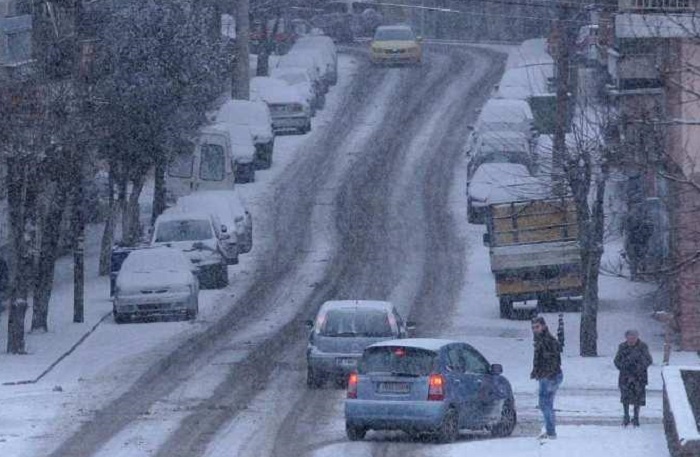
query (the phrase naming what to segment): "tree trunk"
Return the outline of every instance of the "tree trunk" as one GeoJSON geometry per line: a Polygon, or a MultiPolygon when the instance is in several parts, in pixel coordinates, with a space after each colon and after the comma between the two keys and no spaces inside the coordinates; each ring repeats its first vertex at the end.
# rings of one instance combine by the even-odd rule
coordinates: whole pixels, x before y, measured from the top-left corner
{"type": "Polygon", "coordinates": [[[67,205],[68,188],[64,185],[59,185],[51,199],[41,230],[41,245],[38,259],[36,281],[34,285],[32,322],[31,331],[48,331],[48,313],[54,274],[55,264],[58,252],[58,246],[61,232],[59,228],[67,205]]]}
{"type": "Polygon", "coordinates": [[[114,232],[117,213],[117,205],[115,204],[114,193],[114,178],[110,167],[109,177],[108,206],[108,214],[106,219],[102,238],[100,251],[99,272],[98,272],[100,276],[109,275],[111,268],[111,251],[114,239],[114,232]]]}
{"type": "Polygon", "coordinates": [[[123,240],[126,245],[133,246],[137,244],[141,236],[140,219],[140,209],[138,200],[144,184],[145,179],[145,175],[141,174],[140,176],[132,180],[132,190],[127,199],[126,210],[123,215],[124,221],[125,231],[123,234],[123,240]]]}
{"type": "Polygon", "coordinates": [[[600,266],[603,253],[604,221],[604,198],[607,173],[604,173],[596,179],[595,198],[584,238],[584,251],[582,255],[584,270],[584,293],[580,329],[580,355],[584,357],[597,357],[597,316],[599,301],[599,290],[598,283],[600,266]]]}
{"type": "Polygon", "coordinates": [[[153,225],[158,216],[164,212],[166,208],[166,195],[165,174],[166,170],[165,157],[165,152],[161,151],[156,162],[154,184],[154,195],[152,208],[151,225],[153,225]]]}
{"type": "Polygon", "coordinates": [[[250,95],[249,84],[250,69],[249,56],[249,0],[236,0],[235,5],[235,21],[236,25],[235,56],[234,68],[232,86],[232,99],[248,100],[250,95]]]}
{"type": "Polygon", "coordinates": [[[8,329],[7,352],[13,354],[21,354],[26,352],[25,343],[25,331],[24,327],[28,298],[30,263],[27,242],[25,235],[26,216],[29,209],[28,198],[27,168],[30,164],[21,158],[11,157],[7,159],[8,174],[8,197],[10,232],[10,292],[8,322],[8,329]]]}

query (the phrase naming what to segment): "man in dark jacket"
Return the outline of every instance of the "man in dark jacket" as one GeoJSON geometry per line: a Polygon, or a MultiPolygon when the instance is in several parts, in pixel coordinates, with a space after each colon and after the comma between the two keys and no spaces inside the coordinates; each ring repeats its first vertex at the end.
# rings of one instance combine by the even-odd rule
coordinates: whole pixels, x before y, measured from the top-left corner
{"type": "Polygon", "coordinates": [[[618,385],[621,393],[621,401],[623,405],[623,427],[630,424],[629,408],[631,403],[634,408],[631,424],[638,428],[640,407],[645,405],[645,388],[648,382],[647,369],[653,362],[652,358],[647,345],[639,339],[639,333],[635,330],[628,330],[625,334],[626,341],[620,344],[614,360],[615,365],[619,371],[618,385]]]}
{"type": "Polygon", "coordinates": [[[550,333],[543,317],[535,317],[532,321],[532,328],[534,339],[534,346],[533,367],[530,378],[538,380],[539,386],[539,407],[542,412],[546,430],[538,438],[556,439],[556,433],[554,403],[554,399],[556,392],[563,380],[563,374],[561,368],[561,347],[556,338],[550,333]]]}

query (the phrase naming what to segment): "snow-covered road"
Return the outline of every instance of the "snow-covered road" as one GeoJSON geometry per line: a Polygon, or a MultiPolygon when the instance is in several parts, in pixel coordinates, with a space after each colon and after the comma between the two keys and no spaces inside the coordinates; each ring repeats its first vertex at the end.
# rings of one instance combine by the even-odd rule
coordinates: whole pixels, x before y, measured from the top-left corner
{"type": "MultiPolygon", "coordinates": [[[[326,109],[314,121],[314,130],[308,136],[279,138],[278,146],[283,153],[269,175],[263,172],[257,184],[239,188],[254,209],[257,246],[233,273],[231,287],[210,297],[211,303],[194,326],[187,324],[154,324],[169,337],[138,357],[126,358],[110,371],[96,371],[85,383],[114,386],[113,391],[98,388],[93,399],[78,391],[81,414],[56,414],[57,424],[45,433],[61,440],[43,437],[42,453],[21,456],[81,457],[368,456],[399,456],[461,455],[460,445],[471,445],[476,455],[562,455],[542,452],[529,437],[539,428],[529,370],[531,352],[527,322],[499,320],[488,263],[480,242],[482,227],[467,226],[464,208],[464,159],[462,151],[470,125],[501,73],[506,54],[487,49],[467,46],[431,44],[421,67],[373,68],[360,50],[349,50],[353,63],[344,57],[344,71],[326,109]],[[370,433],[364,443],[346,442],[342,408],[344,391],[332,387],[308,391],[305,381],[306,322],[324,300],[349,298],[393,300],[405,316],[418,323],[418,336],[441,335],[469,340],[494,362],[502,363],[515,388],[522,420],[516,433],[528,438],[483,441],[476,439],[446,447],[416,442],[399,433],[370,433]],[[524,453],[511,453],[520,446],[524,453]]],[[[616,414],[614,380],[599,380],[601,362],[578,359],[569,347],[564,365],[582,372],[582,378],[568,377],[558,402],[564,424],[609,425],[616,414]]],[[[651,386],[648,426],[658,433],[658,383],[651,386]]],[[[96,340],[127,328],[130,335],[147,326],[112,327],[96,335],[96,340]]],[[[658,450],[658,438],[649,443],[638,439],[639,445],[658,450]]],[[[135,337],[120,350],[131,350],[140,340],[135,337]]],[[[601,330],[605,341],[616,338],[601,330]]],[[[565,438],[571,429],[565,428],[560,435],[565,438]]]]}

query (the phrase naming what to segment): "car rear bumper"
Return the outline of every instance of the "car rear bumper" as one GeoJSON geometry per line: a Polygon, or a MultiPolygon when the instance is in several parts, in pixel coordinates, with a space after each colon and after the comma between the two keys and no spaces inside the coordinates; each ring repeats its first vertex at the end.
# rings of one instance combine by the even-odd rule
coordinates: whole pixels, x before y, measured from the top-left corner
{"type": "Polygon", "coordinates": [[[446,404],[442,402],[414,401],[355,400],[345,400],[345,416],[347,424],[356,427],[379,430],[393,430],[398,429],[423,430],[427,431],[434,430],[440,426],[447,408],[446,404]]]}
{"type": "Polygon", "coordinates": [[[318,374],[334,376],[346,376],[357,369],[357,364],[363,354],[333,354],[325,353],[321,355],[316,353],[307,356],[307,362],[309,367],[318,374]],[[343,364],[344,360],[351,360],[355,363],[349,364],[343,364]]]}
{"type": "Polygon", "coordinates": [[[384,63],[397,63],[416,62],[420,62],[421,58],[420,54],[407,52],[403,53],[397,53],[393,54],[383,53],[372,53],[371,58],[372,62],[377,64],[384,63]]]}
{"type": "Polygon", "coordinates": [[[194,301],[190,294],[179,293],[177,294],[163,294],[159,297],[147,296],[139,296],[115,299],[114,306],[114,311],[119,314],[138,316],[153,316],[164,315],[183,314],[193,309],[193,305],[194,301]]]}

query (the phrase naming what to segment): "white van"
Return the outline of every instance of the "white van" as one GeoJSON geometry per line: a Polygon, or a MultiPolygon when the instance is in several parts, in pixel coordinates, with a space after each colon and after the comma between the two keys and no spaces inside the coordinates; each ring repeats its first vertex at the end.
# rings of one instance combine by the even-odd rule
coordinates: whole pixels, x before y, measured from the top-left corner
{"type": "Polygon", "coordinates": [[[252,238],[253,224],[251,215],[245,208],[237,190],[232,191],[202,191],[193,193],[178,199],[177,206],[184,211],[207,211],[216,216],[222,225],[221,229],[235,237],[238,243],[238,253],[248,253],[252,248],[252,238]]]}
{"type": "Polygon", "coordinates": [[[175,154],[168,167],[166,175],[167,200],[173,202],[180,197],[199,190],[230,190],[234,188],[236,173],[236,161],[232,159],[230,134],[226,130],[209,127],[201,129],[196,139],[182,150],[175,154]]]}
{"type": "Polygon", "coordinates": [[[154,226],[151,244],[153,246],[166,246],[182,250],[196,268],[196,274],[202,287],[222,288],[228,284],[228,263],[221,245],[228,237],[220,231],[211,215],[205,212],[186,212],[170,209],[157,218],[154,226]]]}

